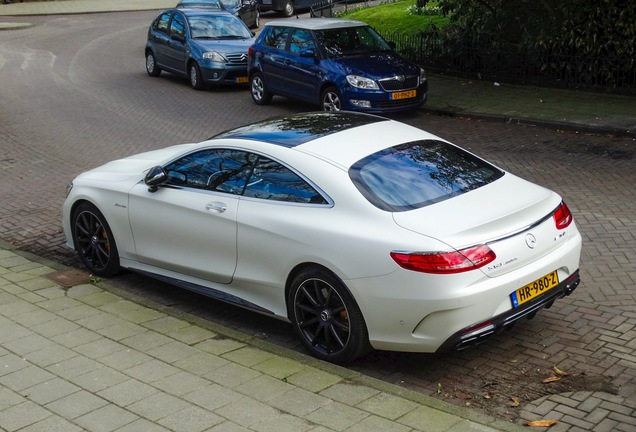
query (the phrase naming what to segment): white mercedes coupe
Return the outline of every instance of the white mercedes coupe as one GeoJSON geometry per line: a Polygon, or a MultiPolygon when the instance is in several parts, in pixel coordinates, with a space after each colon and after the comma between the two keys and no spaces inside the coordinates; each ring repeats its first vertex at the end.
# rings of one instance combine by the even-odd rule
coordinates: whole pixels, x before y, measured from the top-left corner
{"type": "Polygon", "coordinates": [[[63,226],[68,246],[75,249],[91,274],[108,277],[125,267],[196,292],[290,322],[309,353],[335,363],[347,363],[372,349],[419,352],[437,352],[467,348],[570,294],[580,282],[579,267],[582,240],[567,206],[557,193],[522,179],[445,140],[417,128],[378,116],[343,112],[291,114],[227,131],[203,142],[173,146],[117,160],[79,175],[70,186],[63,208],[63,226]]]}

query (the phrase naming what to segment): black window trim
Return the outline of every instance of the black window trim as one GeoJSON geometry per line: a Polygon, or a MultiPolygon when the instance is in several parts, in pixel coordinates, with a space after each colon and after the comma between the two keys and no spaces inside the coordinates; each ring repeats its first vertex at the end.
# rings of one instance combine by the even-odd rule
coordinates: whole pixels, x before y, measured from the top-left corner
{"type": "Polygon", "coordinates": [[[245,189],[239,194],[233,194],[226,192],[200,188],[184,185],[167,184],[163,186],[175,189],[182,189],[215,195],[235,197],[242,200],[255,200],[259,202],[275,203],[283,205],[305,206],[329,208],[333,207],[335,203],[327,193],[304,175],[297,170],[282,162],[277,158],[271,156],[254,150],[241,147],[215,146],[196,148],[173,159],[161,165],[163,168],[185,157],[201,151],[212,150],[220,150],[241,151],[253,154],[257,156],[256,162],[250,170],[250,176],[254,167],[261,157],[267,158],[279,164],[288,169],[312,187],[318,193],[322,196],[326,203],[308,203],[272,200],[261,198],[244,196],[245,189]]]}

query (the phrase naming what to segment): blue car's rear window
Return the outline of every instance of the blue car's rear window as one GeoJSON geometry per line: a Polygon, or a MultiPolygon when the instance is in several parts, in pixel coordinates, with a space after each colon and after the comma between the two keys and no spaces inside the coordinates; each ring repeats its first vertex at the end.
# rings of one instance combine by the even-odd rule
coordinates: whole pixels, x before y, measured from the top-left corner
{"type": "Polygon", "coordinates": [[[438,140],[424,140],[402,144],[377,152],[355,163],[349,170],[349,175],[360,192],[375,206],[386,211],[404,211],[422,207],[459,195],[494,181],[504,175],[503,171],[485,161],[458,147],[438,140]]]}

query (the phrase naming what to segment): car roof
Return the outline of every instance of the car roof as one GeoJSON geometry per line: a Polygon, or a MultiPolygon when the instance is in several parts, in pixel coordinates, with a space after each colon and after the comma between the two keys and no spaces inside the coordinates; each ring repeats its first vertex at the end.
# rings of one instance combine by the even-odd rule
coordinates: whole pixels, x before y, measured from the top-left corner
{"type": "Polygon", "coordinates": [[[333,18],[299,18],[297,19],[273,20],[266,23],[265,26],[282,26],[307,29],[312,30],[319,30],[334,29],[354,27],[367,26],[368,24],[357,20],[333,18]]]}
{"type": "Polygon", "coordinates": [[[215,135],[212,139],[228,138],[261,141],[285,147],[292,148],[320,138],[326,136],[349,129],[369,124],[389,120],[385,118],[369,114],[339,111],[341,112],[318,112],[287,115],[273,118],[237,128],[215,135]]]}
{"type": "MultiPolygon", "coordinates": [[[[338,112],[313,112],[281,116],[221,133],[204,142],[207,145],[216,143],[223,144],[233,142],[242,146],[252,147],[257,142],[265,145],[278,147],[309,154],[342,167],[347,168],[360,159],[389,147],[418,140],[444,140],[434,135],[415,127],[383,117],[364,113],[340,111],[338,112]],[[246,144],[247,140],[253,144],[246,144]]],[[[255,147],[265,150],[262,145],[255,147]]]]}
{"type": "Polygon", "coordinates": [[[201,9],[197,8],[174,8],[161,12],[164,13],[170,11],[180,12],[188,17],[201,16],[230,16],[234,17],[234,15],[226,10],[222,9],[202,8],[201,9]]]}

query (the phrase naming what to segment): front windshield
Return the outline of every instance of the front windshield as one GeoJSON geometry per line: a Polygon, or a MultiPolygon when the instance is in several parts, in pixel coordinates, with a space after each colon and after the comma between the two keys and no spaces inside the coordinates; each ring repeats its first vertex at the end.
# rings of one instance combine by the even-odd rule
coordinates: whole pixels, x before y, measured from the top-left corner
{"type": "Polygon", "coordinates": [[[252,36],[248,28],[238,19],[231,15],[216,15],[212,16],[193,16],[189,17],[189,22],[193,39],[247,39],[252,36]]]}
{"type": "Polygon", "coordinates": [[[369,26],[356,26],[358,27],[340,28],[316,31],[316,36],[321,46],[328,57],[340,57],[356,55],[379,51],[390,51],[391,49],[378,33],[369,26]]]}
{"type": "Polygon", "coordinates": [[[238,8],[239,4],[239,0],[223,0],[223,6],[226,8],[238,8]]]}
{"type": "Polygon", "coordinates": [[[194,8],[195,9],[212,9],[221,10],[224,8],[219,1],[213,0],[203,0],[201,1],[194,0],[190,1],[182,1],[177,4],[177,8],[182,9],[194,8]]]}

